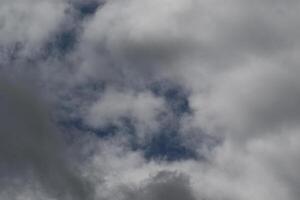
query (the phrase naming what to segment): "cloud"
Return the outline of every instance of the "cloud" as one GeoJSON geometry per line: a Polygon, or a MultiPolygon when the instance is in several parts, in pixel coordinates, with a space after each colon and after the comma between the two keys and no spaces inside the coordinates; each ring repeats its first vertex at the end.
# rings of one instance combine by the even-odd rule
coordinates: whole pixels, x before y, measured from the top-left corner
{"type": "MultiPolygon", "coordinates": [[[[248,199],[254,196],[256,199],[283,198],[293,199],[297,196],[290,182],[297,185],[297,181],[278,175],[288,171],[285,166],[274,172],[271,163],[283,161],[280,149],[287,153],[297,146],[289,147],[290,138],[298,137],[295,132],[298,128],[297,122],[299,121],[296,103],[298,98],[298,61],[294,56],[299,46],[297,41],[298,23],[296,22],[299,5],[294,1],[283,2],[257,1],[251,5],[245,1],[231,1],[224,3],[217,1],[174,1],[171,7],[168,1],[147,1],[140,2],[134,1],[109,1],[86,26],[81,47],[85,59],[79,71],[92,77],[104,76],[106,80],[125,80],[132,83],[132,76],[139,84],[141,79],[151,80],[167,78],[182,84],[192,92],[189,98],[192,114],[184,125],[189,131],[193,126],[213,136],[222,138],[224,142],[212,158],[214,165],[202,175],[198,172],[193,173],[205,177],[211,189],[203,192],[206,199],[248,199]],[[262,146],[258,147],[257,143],[271,147],[272,153],[262,157],[255,151],[267,151],[262,146]],[[279,188],[274,194],[267,194],[272,188],[279,188]]],[[[189,132],[182,132],[189,137],[189,132]]]]}
{"type": "Polygon", "coordinates": [[[204,97],[201,93],[191,98],[192,107],[199,112],[197,115],[202,121],[203,117],[212,118],[215,120],[205,122],[211,125],[216,124],[224,129],[229,128],[228,132],[240,134],[246,137],[259,137],[267,133],[277,132],[280,127],[292,127],[297,126],[298,116],[297,105],[296,107],[299,92],[297,87],[298,83],[297,78],[294,76],[299,73],[297,68],[293,66],[286,66],[284,68],[276,63],[269,63],[258,61],[254,61],[250,65],[244,66],[231,71],[216,82],[214,87],[208,95],[204,97]],[[207,98],[205,104],[201,105],[202,97],[207,98]]]}
{"type": "MultiPolygon", "coordinates": [[[[50,120],[49,115],[38,100],[25,87],[1,81],[0,86],[0,91],[1,111],[0,118],[1,122],[0,133],[1,142],[0,147],[0,179],[1,189],[0,194],[10,193],[10,187],[19,187],[22,192],[21,184],[26,184],[28,178],[28,184],[33,186],[37,182],[41,184],[40,190],[42,194],[45,193],[58,199],[91,199],[92,189],[87,181],[77,173],[71,159],[67,159],[66,151],[61,138],[57,133],[50,120]],[[14,179],[20,180],[14,184],[14,179]]],[[[18,194],[18,190],[15,190],[5,199],[14,199],[18,194]]],[[[31,198],[39,198],[34,196],[31,198]]]]}
{"type": "Polygon", "coordinates": [[[267,1],[250,5],[245,1],[239,1],[231,0],[225,4],[217,1],[176,1],[171,3],[167,0],[161,1],[133,1],[108,1],[102,8],[98,10],[93,18],[86,24],[78,54],[81,59],[81,66],[78,71],[82,76],[97,77],[106,80],[117,80],[124,79],[128,82],[141,81],[165,78],[176,79],[177,82],[183,82],[193,88],[205,87],[209,82],[213,82],[216,75],[226,70],[243,65],[250,57],[267,58],[275,58],[283,52],[291,50],[298,45],[297,39],[297,26],[285,26],[291,23],[295,24],[297,5],[293,1],[283,4],[277,1],[271,7],[267,1]]]}
{"type": "Polygon", "coordinates": [[[24,49],[24,55],[33,53],[32,50],[38,52],[39,50],[49,37],[58,29],[60,24],[65,16],[65,11],[68,7],[67,1],[50,1],[44,0],[40,1],[32,0],[21,1],[17,0],[13,1],[2,0],[1,3],[2,5],[0,11],[0,27],[1,31],[0,38],[1,47],[13,47],[17,45],[24,49]]]}
{"type": "Polygon", "coordinates": [[[150,92],[144,92],[124,91],[120,91],[113,89],[107,89],[93,105],[91,106],[86,118],[87,123],[92,126],[96,128],[104,127],[111,124],[116,125],[122,123],[122,119],[127,118],[133,120],[133,123],[137,129],[137,133],[142,139],[147,132],[152,132],[159,128],[159,115],[165,111],[165,103],[163,99],[155,96],[150,92]]]}
{"type": "Polygon", "coordinates": [[[187,176],[183,174],[179,174],[175,172],[162,171],[146,182],[148,182],[141,187],[135,190],[126,192],[128,196],[124,199],[135,199],[156,200],[169,199],[180,200],[184,199],[189,200],[195,200],[195,198],[189,184],[189,180],[187,176]]]}
{"type": "MultiPolygon", "coordinates": [[[[134,199],[157,200],[163,199],[212,200],[267,200],[298,200],[300,179],[299,174],[299,112],[298,104],[300,95],[299,82],[299,2],[292,0],[284,1],[256,0],[252,1],[238,0],[219,1],[215,0],[147,0],[68,1],[2,0],[0,11],[0,87],[1,91],[0,102],[0,169],[1,199],[43,198],[52,197],[60,200],[71,199],[93,199],[90,187],[95,189],[97,199],[134,199]],[[167,160],[150,160],[145,157],[145,149],[135,147],[130,139],[138,140],[143,138],[146,145],[156,136],[167,132],[176,135],[180,140],[178,144],[183,144],[201,155],[205,155],[205,159],[188,158],[171,162],[167,160]],[[102,131],[109,125],[117,126],[120,134],[106,137],[98,137],[97,132],[102,131]],[[165,87],[165,81],[178,87],[178,95],[156,90],[154,86],[165,87]],[[46,108],[51,109],[52,117],[48,116],[46,108]],[[72,47],[65,51],[63,45],[72,47]],[[64,33],[71,38],[62,37],[64,33]],[[132,137],[126,137],[129,131],[132,137]],[[73,153],[68,154],[66,148],[73,153]]],[[[171,143],[174,138],[167,137],[171,143]]]]}

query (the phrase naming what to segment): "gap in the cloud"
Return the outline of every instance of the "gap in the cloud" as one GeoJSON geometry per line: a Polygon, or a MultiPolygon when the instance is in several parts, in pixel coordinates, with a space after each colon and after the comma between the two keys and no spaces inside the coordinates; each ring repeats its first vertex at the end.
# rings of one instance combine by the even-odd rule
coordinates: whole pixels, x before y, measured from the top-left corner
{"type": "Polygon", "coordinates": [[[183,160],[194,159],[198,159],[199,157],[195,151],[194,150],[187,147],[183,144],[182,139],[177,133],[165,133],[154,136],[144,148],[144,154],[146,159],[151,160],[165,160],[170,162],[173,161],[183,160]]]}
{"type": "Polygon", "coordinates": [[[174,161],[192,159],[202,159],[202,156],[197,154],[196,150],[186,146],[184,140],[181,136],[180,131],[180,124],[183,117],[192,113],[189,103],[188,98],[188,92],[182,87],[169,81],[162,81],[151,84],[149,88],[154,94],[164,99],[168,110],[167,113],[161,115],[158,120],[162,122],[161,126],[158,132],[153,134],[153,137],[140,147],[143,151],[146,159],[151,160],[159,160],[174,161]]]}
{"type": "Polygon", "coordinates": [[[82,120],[77,118],[78,119],[74,119],[62,121],[59,122],[60,127],[61,127],[68,130],[75,130],[79,131],[83,133],[93,133],[98,136],[98,137],[103,139],[108,138],[115,136],[119,129],[118,127],[111,124],[109,124],[103,127],[95,129],[85,124],[82,120]]]}
{"type": "MultiPolygon", "coordinates": [[[[24,56],[23,57],[19,55],[26,46],[26,43],[16,42],[15,44],[8,47],[4,47],[0,46],[0,54],[4,54],[7,55],[5,63],[12,63],[20,58],[26,62],[36,63],[40,61],[54,58],[59,59],[64,59],[68,53],[70,53],[74,50],[80,39],[82,25],[85,19],[95,14],[99,8],[105,4],[105,1],[93,0],[70,0],[70,9],[66,9],[67,16],[64,21],[61,22],[61,25],[57,32],[49,35],[42,47],[32,53],[32,54],[24,56]]],[[[0,64],[4,62],[5,61],[0,61],[0,64]]]]}
{"type": "MultiPolygon", "coordinates": [[[[81,119],[73,119],[65,118],[68,119],[60,124],[68,129],[76,129],[83,133],[92,133],[101,139],[112,139],[117,136],[122,136],[128,139],[128,143],[133,151],[137,151],[142,152],[146,160],[157,160],[174,161],[194,159],[205,159],[202,155],[186,143],[185,139],[182,138],[181,127],[181,120],[188,115],[192,114],[192,113],[188,100],[188,92],[183,89],[183,88],[168,82],[166,82],[151,84],[150,90],[154,93],[153,94],[159,97],[164,98],[167,105],[167,111],[159,116],[160,128],[151,133],[152,132],[147,133],[146,140],[141,140],[141,139],[137,132],[134,121],[129,117],[123,117],[117,120],[117,122],[109,122],[105,125],[96,128],[88,125],[81,119]]],[[[93,85],[89,85],[72,91],[78,93],[70,96],[87,96],[82,94],[82,91],[89,90],[96,91],[101,93],[105,90],[103,85],[95,89],[93,85]],[[93,89],[87,89],[87,87],[93,87],[93,89]]]]}
{"type": "Polygon", "coordinates": [[[119,126],[114,124],[110,124],[96,129],[86,125],[83,121],[79,119],[75,119],[67,121],[60,122],[60,126],[61,126],[68,130],[76,129],[83,133],[92,133],[96,135],[100,139],[110,139],[121,134],[128,137],[128,143],[133,151],[138,151],[142,152],[147,160],[158,160],[173,161],[193,159],[203,159],[197,153],[194,149],[188,148],[184,143],[181,137],[175,129],[168,128],[168,127],[161,129],[159,133],[153,133],[153,137],[149,137],[145,142],[140,143],[139,139],[136,134],[136,130],[133,124],[129,118],[124,118],[121,123],[119,121],[119,126]]]}
{"type": "Polygon", "coordinates": [[[43,49],[42,54],[42,59],[46,59],[50,57],[63,58],[69,53],[73,51],[78,43],[81,33],[82,24],[85,18],[94,15],[100,6],[104,5],[104,2],[94,1],[91,0],[87,1],[82,1],[71,3],[72,10],[68,10],[70,18],[65,19],[68,21],[62,22],[61,29],[50,38],[43,49]]]}
{"type": "Polygon", "coordinates": [[[181,86],[173,83],[169,81],[159,81],[161,82],[156,82],[150,85],[150,89],[155,95],[160,96],[164,98],[169,108],[177,117],[181,117],[184,114],[190,114],[192,111],[189,104],[188,97],[188,92],[181,86]]]}
{"type": "Polygon", "coordinates": [[[104,1],[101,2],[93,0],[94,1],[89,0],[91,1],[81,1],[77,3],[74,4],[74,7],[79,13],[82,18],[95,14],[99,7],[103,5],[104,3],[104,1]]]}
{"type": "Polygon", "coordinates": [[[125,136],[130,140],[130,144],[135,144],[136,142],[134,138],[137,138],[135,134],[136,134],[136,131],[134,126],[130,118],[124,117],[120,119],[119,119],[117,124],[113,123],[107,123],[107,124],[100,127],[92,127],[86,124],[82,119],[78,118],[74,118],[66,120],[60,121],[58,122],[59,126],[65,129],[71,130],[75,130],[79,131],[83,133],[92,133],[98,137],[102,139],[109,139],[113,137],[117,136],[121,134],[125,136]]]}
{"type": "Polygon", "coordinates": [[[45,47],[45,51],[44,57],[47,58],[52,56],[55,55],[55,57],[63,58],[66,54],[70,52],[74,49],[77,42],[78,34],[77,30],[74,28],[73,28],[69,30],[63,30],[60,32],[56,33],[56,34],[51,41],[48,42],[45,47]]]}

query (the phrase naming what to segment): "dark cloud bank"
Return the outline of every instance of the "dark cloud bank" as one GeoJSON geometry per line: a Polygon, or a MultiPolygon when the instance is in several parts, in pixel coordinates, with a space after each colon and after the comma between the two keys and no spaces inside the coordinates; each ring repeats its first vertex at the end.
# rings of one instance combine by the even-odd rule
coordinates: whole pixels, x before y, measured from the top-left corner
{"type": "Polygon", "coordinates": [[[300,137],[299,133],[300,63],[299,57],[300,47],[298,37],[300,30],[299,17],[300,3],[293,0],[284,1],[274,0],[229,0],[225,2],[217,0],[0,0],[0,200],[169,200],[295,200],[299,198],[300,137]]]}
{"type": "MultiPolygon", "coordinates": [[[[82,178],[70,163],[71,159],[66,157],[62,139],[57,132],[51,123],[48,114],[39,101],[31,92],[22,87],[14,84],[10,84],[6,82],[0,82],[1,98],[1,113],[0,117],[1,121],[0,136],[1,140],[0,151],[0,163],[1,175],[0,184],[3,189],[9,191],[11,187],[18,187],[18,184],[34,184],[29,180],[32,179],[42,185],[41,189],[58,199],[91,199],[92,191],[87,181],[82,178]],[[15,183],[14,179],[21,180],[15,183]]],[[[17,193],[11,195],[17,195],[19,191],[12,191],[17,193]]]]}

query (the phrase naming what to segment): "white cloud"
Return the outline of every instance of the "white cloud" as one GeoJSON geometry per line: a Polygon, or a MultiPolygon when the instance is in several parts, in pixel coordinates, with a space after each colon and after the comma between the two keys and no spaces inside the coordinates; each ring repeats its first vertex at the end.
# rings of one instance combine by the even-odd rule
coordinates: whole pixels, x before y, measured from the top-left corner
{"type": "Polygon", "coordinates": [[[46,41],[58,28],[65,16],[65,10],[67,9],[68,5],[66,1],[55,1],[43,0],[39,1],[35,0],[11,0],[1,0],[0,17],[0,43],[2,47],[7,48],[12,47],[17,44],[26,48],[25,55],[33,52],[26,52],[34,50],[37,52],[39,49],[46,41]]]}
{"type": "Polygon", "coordinates": [[[119,91],[114,89],[109,89],[101,95],[99,100],[92,105],[86,119],[87,123],[96,128],[104,127],[106,125],[113,124],[117,124],[121,123],[122,118],[132,119],[134,124],[137,129],[137,134],[143,137],[145,133],[154,131],[158,128],[159,124],[158,118],[161,113],[165,111],[165,103],[163,99],[155,96],[150,92],[119,91]]]}

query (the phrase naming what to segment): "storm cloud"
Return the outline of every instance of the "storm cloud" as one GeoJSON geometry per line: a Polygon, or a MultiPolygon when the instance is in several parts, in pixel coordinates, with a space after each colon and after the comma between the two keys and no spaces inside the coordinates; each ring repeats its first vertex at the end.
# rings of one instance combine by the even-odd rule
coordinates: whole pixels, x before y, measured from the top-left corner
{"type": "MultiPolygon", "coordinates": [[[[1,140],[0,151],[0,161],[1,177],[0,181],[1,187],[1,194],[9,193],[10,187],[17,187],[21,184],[32,185],[35,187],[36,182],[40,183],[43,187],[37,187],[57,199],[91,199],[92,191],[87,180],[77,174],[76,169],[70,163],[73,161],[67,157],[63,144],[62,137],[58,135],[57,131],[51,123],[49,114],[47,111],[33,94],[24,87],[5,82],[1,82],[0,86],[1,96],[1,121],[0,136],[1,140]]],[[[17,191],[12,191],[14,195],[19,195],[17,191]]]]}

